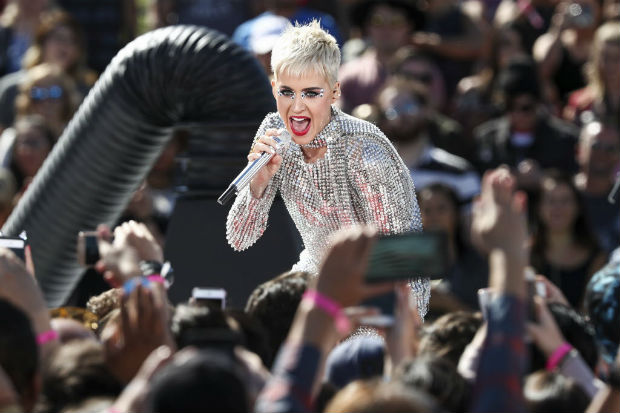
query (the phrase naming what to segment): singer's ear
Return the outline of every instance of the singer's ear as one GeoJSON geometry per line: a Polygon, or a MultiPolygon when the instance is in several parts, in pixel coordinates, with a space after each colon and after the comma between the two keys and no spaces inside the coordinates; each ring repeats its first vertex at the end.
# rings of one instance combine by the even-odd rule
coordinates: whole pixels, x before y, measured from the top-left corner
{"type": "Polygon", "coordinates": [[[273,80],[272,78],[271,83],[272,89],[272,93],[275,99],[277,99],[276,83],[274,78],[273,80]]]}
{"type": "Polygon", "coordinates": [[[340,83],[341,82],[337,81],[334,86],[333,91],[333,95],[332,100],[334,101],[338,100],[341,95],[340,83]]]}

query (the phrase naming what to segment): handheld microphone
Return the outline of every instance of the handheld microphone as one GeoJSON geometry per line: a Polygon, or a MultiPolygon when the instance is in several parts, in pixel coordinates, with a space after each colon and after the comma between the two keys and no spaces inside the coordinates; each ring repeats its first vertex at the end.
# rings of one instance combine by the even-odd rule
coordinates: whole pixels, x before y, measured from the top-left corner
{"type": "Polygon", "coordinates": [[[291,142],[291,135],[284,129],[279,129],[279,136],[275,136],[271,137],[276,141],[276,149],[275,153],[262,152],[259,158],[248,164],[232,182],[223,194],[218,198],[217,202],[221,205],[226,204],[232,196],[238,194],[244,187],[248,185],[257,172],[277,153],[281,153],[291,142]]]}

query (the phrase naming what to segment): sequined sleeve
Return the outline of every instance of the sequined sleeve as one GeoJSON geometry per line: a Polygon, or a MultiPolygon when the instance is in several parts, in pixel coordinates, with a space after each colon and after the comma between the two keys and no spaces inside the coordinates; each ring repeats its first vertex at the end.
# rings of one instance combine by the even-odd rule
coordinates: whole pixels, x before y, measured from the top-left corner
{"type": "MultiPolygon", "coordinates": [[[[255,243],[262,235],[266,229],[269,211],[279,187],[279,183],[281,178],[281,169],[274,176],[264,191],[263,196],[259,199],[253,197],[250,191],[249,185],[240,191],[235,200],[235,201],[228,214],[226,225],[226,234],[227,240],[233,249],[240,251],[247,249],[255,243]]],[[[257,132],[253,142],[257,141],[259,137],[263,135],[266,129],[279,127],[277,114],[269,114],[262,123],[257,132]]]]}
{"type": "MultiPolygon", "coordinates": [[[[351,137],[347,147],[347,175],[354,198],[355,208],[361,222],[374,225],[381,234],[393,234],[411,231],[422,231],[422,226],[419,208],[416,197],[413,181],[407,168],[395,149],[386,137],[377,128],[376,133],[367,133],[351,137]]],[[[412,274],[411,287],[416,297],[420,316],[424,317],[427,311],[430,294],[430,283],[428,278],[421,277],[417,274],[412,274]]]]}
{"type": "Polygon", "coordinates": [[[384,136],[375,136],[371,134],[352,138],[348,146],[347,176],[355,198],[356,211],[362,222],[373,224],[381,234],[392,234],[410,231],[422,231],[422,226],[413,183],[409,172],[394,148],[384,136]]]}

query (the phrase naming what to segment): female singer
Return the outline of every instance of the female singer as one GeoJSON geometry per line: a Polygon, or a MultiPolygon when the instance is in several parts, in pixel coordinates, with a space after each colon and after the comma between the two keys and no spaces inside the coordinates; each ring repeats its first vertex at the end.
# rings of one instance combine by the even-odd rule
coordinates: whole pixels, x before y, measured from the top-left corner
{"type": "MultiPolygon", "coordinates": [[[[278,189],[306,247],[293,269],[317,273],[324,252],[329,245],[329,235],[339,228],[361,224],[372,224],[380,234],[390,234],[423,229],[413,183],[407,168],[388,139],[375,125],[345,114],[333,105],[340,95],[339,83],[337,77],[341,56],[336,40],[320,28],[319,23],[315,21],[307,25],[291,26],[281,35],[272,52],[271,65],[274,72],[272,88],[277,104],[277,113],[268,114],[257,132],[248,160],[253,162],[264,152],[275,151],[278,129],[285,128],[292,135],[292,143],[281,153],[277,153],[254,177],[250,184],[240,191],[228,215],[227,224],[227,240],[234,249],[243,250],[253,245],[265,230],[270,207],[278,189]]],[[[430,293],[429,280],[412,274],[411,285],[417,299],[420,316],[425,315],[430,293]]]]}

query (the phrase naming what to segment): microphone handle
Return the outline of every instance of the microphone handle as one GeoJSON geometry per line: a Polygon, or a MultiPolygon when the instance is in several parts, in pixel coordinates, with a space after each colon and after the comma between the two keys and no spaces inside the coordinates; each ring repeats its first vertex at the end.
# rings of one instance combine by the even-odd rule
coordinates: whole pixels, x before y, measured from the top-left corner
{"type": "Polygon", "coordinates": [[[268,163],[270,159],[275,155],[271,153],[263,152],[260,157],[248,165],[242,171],[233,181],[222,195],[218,198],[217,202],[221,205],[224,205],[235,195],[249,183],[258,170],[268,163]]]}
{"type": "MultiPolygon", "coordinates": [[[[276,154],[274,153],[262,152],[260,157],[244,168],[241,173],[237,176],[222,195],[218,198],[217,202],[221,205],[226,204],[229,200],[246,186],[260,169],[269,162],[271,158],[276,154]]],[[[277,142],[276,153],[280,152],[287,143],[277,136],[273,138],[277,142]]]]}
{"type": "Polygon", "coordinates": [[[254,161],[239,174],[235,179],[232,184],[236,186],[238,192],[239,191],[244,188],[251,180],[258,171],[265,165],[266,165],[275,154],[266,152],[262,152],[260,157],[254,161]]]}

